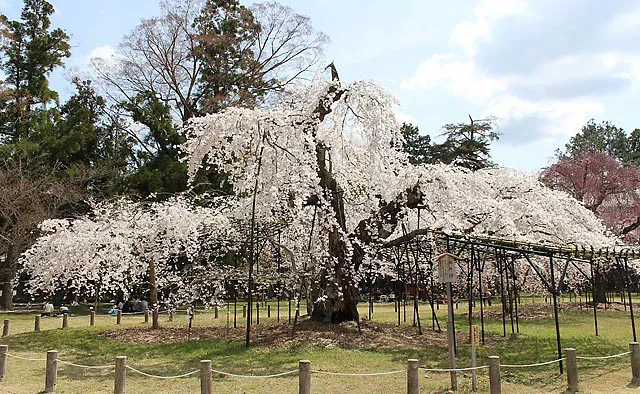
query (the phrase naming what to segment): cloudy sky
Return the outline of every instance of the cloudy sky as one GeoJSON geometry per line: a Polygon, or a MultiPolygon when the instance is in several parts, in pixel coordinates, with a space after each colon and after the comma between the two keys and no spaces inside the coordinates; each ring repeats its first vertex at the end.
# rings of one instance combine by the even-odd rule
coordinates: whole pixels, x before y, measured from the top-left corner
{"type": "MultiPolygon", "coordinates": [[[[636,117],[640,87],[640,2],[623,0],[612,1],[592,0],[461,0],[454,2],[419,0],[368,0],[282,0],[297,12],[309,16],[316,28],[326,33],[332,40],[325,55],[336,64],[343,80],[372,79],[382,84],[399,98],[401,103],[400,116],[437,139],[444,124],[467,121],[470,113],[475,119],[494,116],[502,139],[493,146],[493,157],[498,164],[533,171],[549,164],[555,149],[560,147],[591,118],[610,121],[628,131],[640,127],[640,119],[636,117]]],[[[53,0],[57,13],[53,19],[54,25],[65,29],[71,36],[73,56],[67,68],[84,68],[92,55],[107,53],[117,46],[123,35],[131,31],[141,18],[153,16],[158,12],[158,0],[53,0]]],[[[0,0],[0,11],[12,18],[16,18],[23,3],[18,0],[0,0]]],[[[64,95],[71,91],[67,71],[55,75],[54,86],[64,95]]]]}

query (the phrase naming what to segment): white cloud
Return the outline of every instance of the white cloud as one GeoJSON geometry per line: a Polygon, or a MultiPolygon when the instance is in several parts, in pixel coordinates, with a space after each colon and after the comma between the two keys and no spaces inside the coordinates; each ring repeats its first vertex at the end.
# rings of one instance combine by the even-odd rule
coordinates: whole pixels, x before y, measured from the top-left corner
{"type": "Polygon", "coordinates": [[[401,84],[401,88],[410,90],[421,89],[441,89],[470,100],[486,100],[496,94],[508,90],[505,81],[484,75],[476,67],[472,60],[462,61],[457,59],[451,54],[436,54],[421,63],[412,77],[404,80],[401,84]]]}
{"type": "Polygon", "coordinates": [[[393,110],[395,115],[397,119],[400,123],[407,123],[415,125],[418,123],[417,119],[411,115],[404,112],[399,106],[395,106],[393,110]]]}
{"type": "Polygon", "coordinates": [[[456,24],[449,38],[452,53],[432,55],[418,65],[414,73],[402,82],[401,87],[410,90],[424,90],[435,96],[442,92],[484,108],[482,116],[497,116],[505,144],[525,144],[551,140],[561,141],[576,133],[591,118],[599,118],[605,113],[606,95],[622,94],[640,85],[640,52],[635,46],[629,47],[620,40],[602,41],[593,37],[611,36],[616,32],[609,20],[620,24],[616,29],[640,31],[640,12],[601,3],[577,9],[571,4],[557,5],[553,2],[481,0],[474,10],[473,19],[456,24]],[[556,13],[575,15],[575,20],[560,18],[556,13]],[[459,46],[464,50],[462,56],[453,54],[459,46]],[[596,22],[590,23],[591,18],[599,18],[596,22]]]}
{"type": "Polygon", "coordinates": [[[507,131],[503,136],[503,140],[517,143],[530,139],[530,133],[535,133],[538,139],[560,139],[569,137],[582,127],[589,119],[601,117],[604,112],[604,105],[597,100],[581,98],[566,100],[558,100],[552,99],[532,101],[509,95],[498,100],[484,111],[483,116],[496,116],[499,129],[507,131]]]}
{"type": "Polygon", "coordinates": [[[86,58],[86,64],[96,66],[100,68],[110,68],[116,65],[119,54],[116,49],[109,45],[104,45],[102,46],[96,47],[90,51],[89,55],[86,58]]]}
{"type": "Polygon", "coordinates": [[[456,44],[463,48],[468,55],[472,56],[476,54],[476,45],[479,40],[491,40],[491,27],[501,19],[505,18],[512,15],[526,15],[529,11],[527,4],[523,1],[519,0],[484,0],[475,6],[474,12],[475,20],[471,21],[464,21],[456,25],[450,37],[450,43],[456,44]]]}
{"type": "Polygon", "coordinates": [[[89,62],[90,61],[95,58],[99,58],[107,60],[116,57],[117,52],[112,46],[108,45],[103,45],[92,49],[87,58],[89,62]]]}

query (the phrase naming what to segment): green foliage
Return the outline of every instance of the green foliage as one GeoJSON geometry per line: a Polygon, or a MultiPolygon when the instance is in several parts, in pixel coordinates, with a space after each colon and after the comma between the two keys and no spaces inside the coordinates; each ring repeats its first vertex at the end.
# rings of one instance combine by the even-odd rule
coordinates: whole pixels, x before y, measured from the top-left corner
{"type": "Polygon", "coordinates": [[[428,164],[433,163],[434,158],[433,155],[433,147],[431,144],[431,139],[429,135],[420,135],[418,127],[404,122],[401,128],[401,132],[405,140],[403,146],[404,151],[409,155],[409,161],[413,164],[428,164]]]}
{"type": "Polygon", "coordinates": [[[581,132],[573,136],[565,146],[565,153],[560,155],[576,158],[583,154],[601,152],[605,153],[617,159],[622,161],[625,157],[628,150],[628,144],[627,137],[624,130],[607,121],[604,121],[598,124],[592,118],[586,125],[582,127],[581,132]]]}
{"type": "Polygon", "coordinates": [[[57,93],[49,88],[48,77],[55,68],[63,65],[64,59],[70,56],[69,36],[61,29],[51,30],[50,17],[54,11],[53,5],[44,0],[25,0],[20,21],[11,21],[4,15],[0,16],[0,33],[2,37],[0,52],[4,54],[4,61],[0,64],[0,68],[6,75],[6,79],[3,83],[3,93],[0,97],[0,139],[13,143],[23,138],[28,138],[32,130],[37,129],[42,121],[47,122],[51,119],[47,115],[47,104],[58,99],[57,93]]]}
{"type": "Polygon", "coordinates": [[[199,82],[199,96],[203,98],[200,109],[200,113],[214,113],[231,104],[252,106],[271,84],[270,81],[265,81],[260,72],[261,66],[253,51],[248,43],[255,42],[260,31],[260,26],[254,19],[252,12],[247,8],[239,4],[239,0],[208,0],[194,24],[198,32],[197,43],[195,55],[202,59],[202,72],[199,82]]]}
{"type": "Polygon", "coordinates": [[[448,164],[452,163],[472,170],[476,170],[487,167],[492,166],[490,155],[490,143],[498,139],[498,135],[493,129],[493,123],[489,120],[479,120],[475,121],[470,117],[470,124],[462,123],[443,125],[444,133],[447,137],[446,141],[442,144],[436,147],[436,156],[443,163],[448,164]]]}
{"type": "Polygon", "coordinates": [[[474,121],[471,117],[471,123],[446,124],[443,128],[446,139],[442,144],[432,143],[429,135],[420,135],[417,127],[406,123],[402,125],[401,131],[405,140],[403,148],[409,155],[409,159],[412,164],[433,164],[437,163],[452,164],[475,170],[493,165],[490,158],[490,143],[498,139],[498,135],[493,129],[493,125],[490,120],[484,120],[474,121]]]}

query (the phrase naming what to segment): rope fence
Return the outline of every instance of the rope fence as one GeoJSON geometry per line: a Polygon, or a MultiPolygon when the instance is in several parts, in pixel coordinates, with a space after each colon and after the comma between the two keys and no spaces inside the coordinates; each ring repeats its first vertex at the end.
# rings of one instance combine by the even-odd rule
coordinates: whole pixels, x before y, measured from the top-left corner
{"type": "Polygon", "coordinates": [[[0,345],[0,382],[5,381],[8,362],[8,358],[12,358],[25,361],[38,362],[46,361],[46,367],[45,392],[55,392],[59,364],[86,369],[114,369],[115,387],[115,394],[125,394],[127,370],[145,377],[165,380],[186,378],[200,373],[201,394],[213,394],[213,388],[212,373],[237,378],[259,379],[278,378],[298,374],[299,394],[311,394],[311,374],[336,376],[363,377],[392,375],[407,373],[407,394],[419,394],[419,371],[430,372],[454,372],[473,371],[483,369],[489,369],[489,386],[491,394],[501,394],[501,380],[500,376],[501,368],[527,368],[538,367],[566,361],[567,388],[566,393],[577,393],[578,387],[577,360],[606,360],[630,355],[632,375],[631,384],[640,385],[640,344],[632,341],[629,345],[629,351],[617,354],[605,356],[577,356],[574,348],[565,348],[565,357],[550,361],[528,364],[501,364],[498,356],[490,356],[488,365],[465,368],[432,368],[420,367],[417,359],[407,359],[407,369],[384,372],[372,372],[352,373],[327,371],[311,369],[311,362],[307,360],[300,360],[298,369],[267,375],[251,375],[231,373],[211,368],[211,360],[201,360],[199,369],[182,374],[169,376],[156,375],[145,372],[126,364],[126,356],[117,356],[115,364],[103,365],[83,365],[59,359],[57,350],[48,350],[46,358],[32,358],[19,356],[8,353],[8,345],[0,345]]]}

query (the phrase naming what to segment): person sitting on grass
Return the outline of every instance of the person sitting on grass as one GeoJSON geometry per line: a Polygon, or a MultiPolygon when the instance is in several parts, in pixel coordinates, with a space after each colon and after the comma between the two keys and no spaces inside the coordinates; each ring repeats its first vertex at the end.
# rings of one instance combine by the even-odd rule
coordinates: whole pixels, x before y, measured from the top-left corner
{"type": "Polygon", "coordinates": [[[63,304],[60,307],[59,311],[60,315],[64,316],[69,314],[69,310],[68,307],[63,304]]]}
{"type": "Polygon", "coordinates": [[[52,303],[48,302],[46,303],[45,303],[43,312],[41,313],[41,317],[51,317],[54,311],[54,307],[52,303]]]}
{"type": "Polygon", "coordinates": [[[118,311],[118,306],[114,304],[111,308],[107,313],[110,315],[117,315],[118,311]]]}

